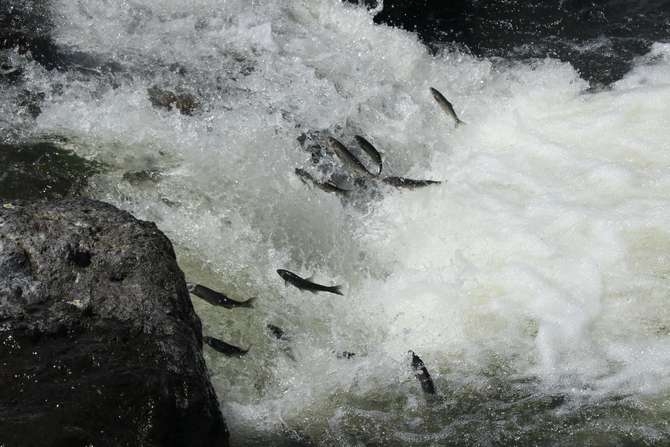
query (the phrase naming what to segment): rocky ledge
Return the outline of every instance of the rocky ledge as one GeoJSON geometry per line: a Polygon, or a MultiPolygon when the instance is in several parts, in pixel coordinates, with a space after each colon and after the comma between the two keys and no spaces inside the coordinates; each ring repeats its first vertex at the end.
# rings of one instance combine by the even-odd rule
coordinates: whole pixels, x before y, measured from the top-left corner
{"type": "Polygon", "coordinates": [[[192,307],[182,272],[177,265],[171,243],[152,223],[140,221],[108,204],[85,199],[68,199],[53,202],[11,203],[0,201],[0,446],[228,446],[228,435],[202,356],[201,324],[192,307]]]}

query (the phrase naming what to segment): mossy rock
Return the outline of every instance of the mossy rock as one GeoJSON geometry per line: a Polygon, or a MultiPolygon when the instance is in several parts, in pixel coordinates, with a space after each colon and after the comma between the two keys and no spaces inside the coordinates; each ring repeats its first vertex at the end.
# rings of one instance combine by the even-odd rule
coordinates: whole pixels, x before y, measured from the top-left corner
{"type": "Polygon", "coordinates": [[[70,151],[60,148],[57,144],[50,142],[34,142],[17,144],[0,144],[0,166],[4,167],[0,173],[0,200],[23,200],[54,199],[79,195],[87,183],[87,179],[92,175],[100,171],[101,165],[83,158],[70,151]]]}

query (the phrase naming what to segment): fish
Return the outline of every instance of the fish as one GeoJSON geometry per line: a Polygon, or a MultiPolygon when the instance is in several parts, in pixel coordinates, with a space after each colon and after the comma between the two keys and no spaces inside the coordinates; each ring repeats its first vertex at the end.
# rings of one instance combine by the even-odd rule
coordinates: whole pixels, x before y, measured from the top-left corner
{"type": "Polygon", "coordinates": [[[462,124],[466,124],[460,120],[456,114],[452,105],[436,88],[430,87],[430,90],[434,98],[443,110],[455,120],[456,126],[462,124]]]}
{"type": "Polygon", "coordinates": [[[229,344],[219,339],[212,337],[204,336],[202,341],[216,351],[228,356],[235,356],[239,357],[243,356],[248,353],[248,349],[244,350],[240,348],[229,344]]]}
{"type": "Polygon", "coordinates": [[[355,135],[354,137],[359,145],[379,166],[379,170],[376,176],[380,175],[382,171],[382,167],[383,161],[381,155],[373,145],[367,140],[363,137],[359,135],[355,135]]]}
{"type": "Polygon", "coordinates": [[[321,285],[310,281],[311,278],[306,279],[302,278],[294,273],[283,269],[278,269],[277,272],[281,278],[283,278],[286,283],[289,283],[301,290],[306,290],[315,293],[320,291],[327,292],[339,295],[343,295],[340,285],[330,286],[321,285]]]}
{"type": "Polygon", "coordinates": [[[322,183],[315,179],[310,173],[305,170],[301,168],[296,168],[295,172],[302,182],[306,184],[309,182],[320,189],[326,192],[345,194],[351,191],[347,189],[342,188],[329,181],[322,183]]]}
{"type": "Polygon", "coordinates": [[[338,352],[336,355],[338,359],[351,359],[356,356],[356,353],[348,351],[341,351],[343,352],[338,352]]]}
{"type": "Polygon", "coordinates": [[[267,323],[266,327],[274,337],[275,338],[279,340],[283,339],[283,338],[285,334],[283,330],[277,326],[267,323]]]}
{"type": "Polygon", "coordinates": [[[284,331],[279,327],[272,324],[267,324],[266,327],[273,337],[277,339],[280,344],[281,349],[290,360],[297,361],[295,355],[290,347],[285,343],[290,340],[285,335],[284,331]]]}
{"type": "Polygon", "coordinates": [[[409,353],[412,357],[412,367],[414,371],[416,377],[419,381],[422,389],[424,393],[429,394],[436,394],[436,390],[434,384],[430,375],[428,371],[420,357],[410,350],[409,353]]]}
{"type": "Polygon", "coordinates": [[[15,67],[8,66],[8,68],[4,68],[7,66],[2,65],[4,66],[0,66],[0,75],[6,76],[17,72],[19,71],[19,68],[15,67]]]}
{"type": "Polygon", "coordinates": [[[372,173],[368,171],[366,167],[362,164],[360,160],[353,155],[341,142],[333,137],[328,137],[328,144],[338,157],[349,170],[363,176],[374,177],[372,173]]]}
{"type": "Polygon", "coordinates": [[[400,188],[404,188],[413,189],[442,183],[442,181],[430,180],[419,180],[411,179],[400,177],[390,176],[392,177],[386,177],[382,179],[382,182],[400,188]]]}
{"type": "Polygon", "coordinates": [[[253,308],[253,303],[256,298],[251,298],[245,301],[241,302],[232,299],[221,293],[199,284],[187,283],[187,287],[189,292],[201,298],[212,305],[225,307],[230,309],[238,307],[249,308],[253,308]]]}

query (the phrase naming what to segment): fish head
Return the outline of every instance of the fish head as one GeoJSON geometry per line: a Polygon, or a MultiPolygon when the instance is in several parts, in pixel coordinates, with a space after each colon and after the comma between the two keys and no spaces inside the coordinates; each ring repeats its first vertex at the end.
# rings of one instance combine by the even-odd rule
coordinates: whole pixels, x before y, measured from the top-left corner
{"type": "Polygon", "coordinates": [[[411,363],[413,368],[420,368],[424,366],[423,362],[420,357],[410,350],[408,353],[411,357],[411,363]]]}
{"type": "Polygon", "coordinates": [[[328,137],[327,141],[330,148],[337,152],[337,153],[342,154],[346,156],[346,152],[347,150],[343,143],[340,142],[340,141],[333,137],[328,137]]]}
{"type": "Polygon", "coordinates": [[[276,271],[279,276],[285,280],[287,280],[291,278],[292,276],[291,272],[290,272],[287,270],[281,269],[277,269],[276,271]]]}
{"type": "Polygon", "coordinates": [[[299,177],[301,181],[305,182],[305,180],[312,180],[313,178],[307,171],[301,168],[295,168],[295,174],[299,177]]]}

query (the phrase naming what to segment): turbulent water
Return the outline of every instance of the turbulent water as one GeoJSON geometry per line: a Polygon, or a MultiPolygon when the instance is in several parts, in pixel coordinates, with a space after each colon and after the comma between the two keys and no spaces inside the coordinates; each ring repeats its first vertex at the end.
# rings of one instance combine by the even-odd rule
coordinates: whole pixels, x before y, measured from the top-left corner
{"type": "Polygon", "coordinates": [[[174,241],[186,277],[239,298],[257,297],[254,309],[222,309],[192,297],[206,334],[251,350],[244,358],[226,358],[206,347],[205,353],[234,445],[605,445],[670,443],[670,82],[670,44],[657,42],[611,87],[594,91],[569,63],[547,58],[520,61],[478,57],[453,49],[430,52],[415,34],[373,22],[374,11],[333,0],[150,0],[116,2],[55,0],[51,6],[57,44],[111,62],[112,70],[46,70],[25,55],[11,53],[11,63],[24,66],[26,87],[45,93],[40,115],[34,119],[15,109],[17,90],[2,91],[0,128],[13,138],[58,137],[64,147],[105,165],[104,173],[93,178],[89,193],[154,222],[174,241]],[[321,178],[329,164],[316,165],[297,137],[319,131],[353,144],[354,134],[366,135],[383,153],[385,174],[444,181],[425,189],[403,190],[380,184],[344,198],[304,185],[293,171],[301,166],[321,178]],[[196,96],[199,106],[192,115],[153,107],[146,90],[155,86],[196,96]],[[344,296],[305,293],[286,285],[274,270],[285,268],[324,284],[342,284],[344,296]],[[438,396],[426,399],[410,367],[409,349],[421,355],[435,381],[438,396]],[[444,92],[466,125],[457,127],[432,99],[429,86],[444,92]],[[284,329],[287,340],[275,340],[265,327],[268,322],[284,329]]]}

